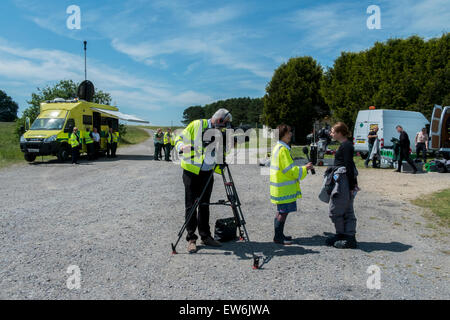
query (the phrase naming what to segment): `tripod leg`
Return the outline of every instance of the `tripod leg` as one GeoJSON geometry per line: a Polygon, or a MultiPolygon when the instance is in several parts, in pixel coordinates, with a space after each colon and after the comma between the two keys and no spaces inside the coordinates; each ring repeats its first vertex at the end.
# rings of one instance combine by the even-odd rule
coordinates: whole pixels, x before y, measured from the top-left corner
{"type": "Polygon", "coordinates": [[[231,205],[235,220],[239,230],[241,240],[244,240],[249,243],[252,252],[253,262],[252,269],[259,269],[259,257],[255,255],[253,247],[250,243],[250,241],[247,230],[245,226],[246,223],[241,209],[241,204],[234,183],[230,170],[227,164],[222,166],[222,174],[226,192],[231,205]],[[229,179],[227,182],[227,175],[229,179]],[[243,232],[241,229],[242,226],[243,232]]]}
{"type": "Polygon", "coordinates": [[[171,246],[172,250],[172,254],[176,254],[176,248],[189,222],[196,210],[200,204],[200,202],[204,195],[212,179],[214,172],[215,171],[212,171],[205,186],[200,195],[195,201],[188,215],[186,218],[184,223],[178,234],[178,238],[175,244],[172,243],[171,246]]]}

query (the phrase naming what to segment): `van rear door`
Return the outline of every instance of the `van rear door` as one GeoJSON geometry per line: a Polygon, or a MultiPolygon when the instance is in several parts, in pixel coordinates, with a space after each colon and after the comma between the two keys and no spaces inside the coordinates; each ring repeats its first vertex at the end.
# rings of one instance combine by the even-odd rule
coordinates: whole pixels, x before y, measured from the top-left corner
{"type": "Polygon", "coordinates": [[[430,147],[431,150],[439,150],[441,142],[441,131],[442,127],[440,122],[442,113],[442,106],[435,105],[434,108],[431,119],[430,132],[430,136],[431,140],[430,147]]]}

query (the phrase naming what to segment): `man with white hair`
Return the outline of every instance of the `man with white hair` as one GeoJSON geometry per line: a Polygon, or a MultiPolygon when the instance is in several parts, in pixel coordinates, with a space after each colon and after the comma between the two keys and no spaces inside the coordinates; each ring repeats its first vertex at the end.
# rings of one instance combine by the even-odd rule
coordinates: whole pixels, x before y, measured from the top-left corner
{"type": "Polygon", "coordinates": [[[181,166],[183,169],[183,181],[185,188],[185,219],[187,219],[190,210],[201,193],[206,188],[205,192],[200,202],[197,212],[193,214],[186,227],[187,232],[188,252],[194,254],[197,250],[196,241],[198,238],[195,233],[198,228],[203,245],[218,247],[222,245],[212,238],[209,223],[209,205],[204,205],[204,203],[209,203],[213,187],[213,177],[209,178],[215,172],[221,174],[221,170],[215,161],[215,149],[207,151],[203,136],[208,129],[216,129],[225,128],[232,120],[231,113],[225,109],[218,109],[211,119],[193,120],[175,140],[175,147],[178,152],[182,154],[181,166]],[[208,179],[210,181],[207,186],[208,179]]]}

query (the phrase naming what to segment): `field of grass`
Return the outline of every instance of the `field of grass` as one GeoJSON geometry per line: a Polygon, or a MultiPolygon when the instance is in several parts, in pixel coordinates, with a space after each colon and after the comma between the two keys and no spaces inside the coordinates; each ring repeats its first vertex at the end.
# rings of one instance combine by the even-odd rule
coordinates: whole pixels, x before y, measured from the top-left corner
{"type": "Polygon", "coordinates": [[[411,202],[416,205],[421,207],[430,209],[439,219],[441,225],[446,227],[450,227],[450,188],[445,190],[441,191],[416,199],[411,202]]]}
{"type": "Polygon", "coordinates": [[[119,144],[119,147],[128,146],[133,144],[137,144],[143,142],[149,138],[149,134],[139,126],[127,126],[127,131],[126,135],[122,138],[119,144]]]}
{"type": "Polygon", "coordinates": [[[20,150],[19,141],[17,137],[14,132],[15,128],[15,122],[0,122],[0,168],[2,168],[19,161],[24,161],[23,154],[20,150]]]}

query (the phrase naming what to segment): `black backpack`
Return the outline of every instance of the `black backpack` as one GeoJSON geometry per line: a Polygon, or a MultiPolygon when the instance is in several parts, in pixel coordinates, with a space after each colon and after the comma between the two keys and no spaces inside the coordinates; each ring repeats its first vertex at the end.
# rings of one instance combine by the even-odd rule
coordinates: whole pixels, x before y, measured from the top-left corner
{"type": "Polygon", "coordinates": [[[215,227],[214,238],[216,241],[223,242],[232,241],[236,239],[237,226],[234,217],[229,218],[219,219],[215,222],[215,227]]]}

